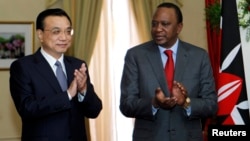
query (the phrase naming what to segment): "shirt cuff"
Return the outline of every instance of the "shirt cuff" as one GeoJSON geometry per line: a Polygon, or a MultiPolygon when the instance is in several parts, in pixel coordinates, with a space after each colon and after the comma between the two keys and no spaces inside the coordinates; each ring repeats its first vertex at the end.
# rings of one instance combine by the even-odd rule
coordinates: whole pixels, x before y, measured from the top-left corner
{"type": "Polygon", "coordinates": [[[67,89],[67,93],[70,101],[71,99],[72,101],[72,98],[68,90],[67,89]]]}
{"type": "Polygon", "coordinates": [[[155,108],[152,104],[152,112],[154,116],[157,112],[159,108],[155,108]]]}
{"type": "Polygon", "coordinates": [[[191,106],[187,106],[189,107],[185,108],[187,115],[190,116],[191,114],[191,106]]]}
{"type": "Polygon", "coordinates": [[[78,95],[78,101],[81,102],[84,100],[85,95],[83,95],[80,93],[78,93],[77,97],[78,95]]]}
{"type": "Polygon", "coordinates": [[[84,100],[86,94],[86,90],[82,93],[78,92],[78,96],[77,94],[78,98],[78,101],[81,102],[84,100]]]}

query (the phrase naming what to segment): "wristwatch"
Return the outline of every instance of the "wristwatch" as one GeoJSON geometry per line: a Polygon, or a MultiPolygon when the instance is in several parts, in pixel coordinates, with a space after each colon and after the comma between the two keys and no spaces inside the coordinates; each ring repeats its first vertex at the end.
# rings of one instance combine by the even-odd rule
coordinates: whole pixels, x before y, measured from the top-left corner
{"type": "Polygon", "coordinates": [[[191,101],[189,97],[187,97],[183,106],[185,109],[189,107],[191,102],[191,101]]]}

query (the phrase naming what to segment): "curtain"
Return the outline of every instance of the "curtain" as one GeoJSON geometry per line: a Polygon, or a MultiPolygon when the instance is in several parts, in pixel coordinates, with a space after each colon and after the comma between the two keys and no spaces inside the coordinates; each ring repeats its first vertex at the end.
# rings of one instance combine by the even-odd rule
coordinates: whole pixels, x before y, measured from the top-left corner
{"type": "Polygon", "coordinates": [[[136,25],[140,34],[140,41],[143,42],[147,41],[151,39],[151,35],[150,31],[151,27],[151,21],[153,13],[158,5],[163,2],[171,2],[176,4],[182,7],[182,0],[146,0],[148,1],[142,0],[129,0],[131,6],[135,16],[136,21],[136,25]]]}
{"type": "MultiPolygon", "coordinates": [[[[139,30],[141,24],[135,23],[141,20],[136,19],[131,3],[136,1],[120,0],[104,0],[98,34],[96,45],[93,55],[91,59],[89,70],[94,84],[97,92],[100,96],[103,102],[103,109],[100,115],[97,119],[91,120],[90,118],[91,141],[131,141],[132,139],[134,123],[134,119],[126,117],[122,115],[119,109],[120,99],[120,84],[122,72],[124,61],[124,57],[127,50],[132,47],[145,41],[150,39],[150,35],[151,21],[152,16],[150,13],[148,16],[148,23],[149,27],[145,27],[145,31],[149,31],[148,37],[143,40],[141,37],[146,34],[139,30]]],[[[135,9],[141,7],[146,11],[150,10],[143,6],[146,1],[140,0],[140,3],[136,3],[134,7],[135,9]],[[144,4],[141,6],[139,5],[144,4]]],[[[151,8],[151,13],[160,1],[156,4],[154,0],[147,5],[151,8]],[[150,6],[153,2],[156,6],[150,6]]]]}
{"type": "MultiPolygon", "coordinates": [[[[210,20],[206,20],[207,39],[208,49],[208,51],[212,67],[215,81],[216,85],[216,90],[218,89],[217,86],[218,74],[220,63],[220,55],[221,37],[221,32],[219,28],[217,29],[212,27],[210,22],[208,21],[210,20]]],[[[212,120],[215,120],[211,118],[203,121],[204,127],[204,141],[208,141],[207,136],[208,125],[213,123],[214,121],[212,120]]],[[[216,2],[220,0],[205,0],[205,6],[206,8],[210,6],[216,2]]]]}
{"type": "MultiPolygon", "coordinates": [[[[218,73],[216,72],[218,72],[220,64],[220,57],[219,59],[220,54],[221,38],[221,33],[220,29],[216,29],[212,27],[210,22],[208,21],[210,20],[206,20],[207,37],[208,49],[209,54],[212,66],[214,73],[215,80],[217,80],[218,76],[217,77],[218,73]]],[[[207,7],[219,0],[205,0],[205,7],[207,7]]]]}
{"type": "Polygon", "coordinates": [[[131,0],[128,2],[130,2],[132,9],[134,13],[137,25],[138,31],[139,29],[140,36],[140,40],[143,42],[147,41],[151,39],[150,28],[151,30],[151,21],[153,13],[155,9],[158,4],[165,1],[166,0],[146,0],[148,1],[142,0],[131,0]]]}
{"type": "Polygon", "coordinates": [[[60,0],[46,0],[46,6],[47,8],[52,6],[57,2],[60,0]]]}
{"type": "Polygon", "coordinates": [[[83,0],[85,1],[74,0],[70,1],[64,0],[63,6],[64,6],[66,11],[69,13],[72,18],[74,29],[74,41],[71,50],[69,50],[69,54],[84,60],[89,64],[94,49],[95,43],[97,36],[98,29],[100,21],[100,15],[103,1],[101,0],[83,0]]]}
{"type": "MultiPolygon", "coordinates": [[[[74,38],[72,46],[68,51],[67,54],[70,55],[77,57],[86,61],[89,66],[91,58],[94,49],[97,36],[98,29],[100,21],[100,17],[102,5],[103,0],[89,0],[85,1],[73,0],[69,1],[67,0],[63,0],[63,7],[69,14],[72,20],[74,31],[74,38]]],[[[91,136],[91,127],[89,119],[85,119],[86,130],[89,141],[92,137],[97,135],[95,134],[91,136]]]]}
{"type": "Polygon", "coordinates": [[[97,36],[98,29],[100,21],[100,14],[102,6],[102,0],[78,0],[76,1],[75,2],[75,20],[78,22],[75,22],[75,36],[74,34],[75,39],[73,47],[74,47],[74,56],[83,59],[88,63],[90,62],[91,57],[93,53],[95,43],[97,36]]]}
{"type": "Polygon", "coordinates": [[[98,37],[96,42],[96,46],[91,60],[89,69],[92,80],[95,86],[97,92],[100,96],[103,102],[103,109],[100,115],[97,119],[90,119],[91,135],[91,141],[132,141],[133,118],[128,118],[121,114],[119,109],[120,89],[120,80],[123,67],[125,52],[126,54],[127,49],[139,43],[138,38],[138,32],[134,25],[134,17],[131,11],[127,0],[104,0],[101,17],[101,21],[98,33],[98,37]]]}
{"type": "Polygon", "coordinates": [[[46,8],[53,7],[54,4],[62,2],[62,8],[68,13],[71,18],[73,24],[74,32],[74,37],[73,41],[72,46],[67,52],[68,53],[65,54],[74,56],[84,60],[88,63],[89,63],[93,52],[95,43],[97,36],[98,29],[100,21],[100,14],[102,6],[103,0],[85,0],[87,1],[74,0],[68,1],[70,0],[47,0],[46,3],[46,8]]]}

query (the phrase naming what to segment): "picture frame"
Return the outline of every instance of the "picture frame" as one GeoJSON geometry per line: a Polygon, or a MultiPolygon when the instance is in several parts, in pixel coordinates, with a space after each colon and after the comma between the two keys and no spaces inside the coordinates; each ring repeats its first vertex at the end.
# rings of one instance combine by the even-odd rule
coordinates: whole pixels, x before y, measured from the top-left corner
{"type": "Polygon", "coordinates": [[[33,21],[21,22],[1,22],[0,20],[0,70],[8,70],[12,62],[17,59],[22,57],[33,53],[34,51],[34,23],[33,21]]]}

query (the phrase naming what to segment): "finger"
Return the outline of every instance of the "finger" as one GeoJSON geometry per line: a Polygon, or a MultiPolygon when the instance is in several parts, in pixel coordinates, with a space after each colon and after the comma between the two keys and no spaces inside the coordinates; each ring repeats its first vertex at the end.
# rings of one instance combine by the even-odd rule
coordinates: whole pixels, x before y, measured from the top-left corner
{"type": "Polygon", "coordinates": [[[161,92],[161,88],[160,87],[156,88],[155,93],[155,94],[159,94],[161,92]]]}
{"type": "Polygon", "coordinates": [[[82,71],[76,70],[75,71],[76,77],[77,77],[81,80],[85,78],[86,76],[86,74],[81,72],[82,71]]]}
{"type": "Polygon", "coordinates": [[[183,88],[183,85],[179,82],[177,82],[177,86],[181,89],[183,88]]]}
{"type": "Polygon", "coordinates": [[[165,101],[164,100],[163,105],[165,105],[165,107],[173,107],[176,103],[176,101],[172,100],[167,100],[169,101],[165,101]]]}
{"type": "Polygon", "coordinates": [[[81,88],[85,87],[86,83],[86,78],[76,77],[75,78],[77,83],[77,87],[80,89],[83,89],[81,88]]]}
{"type": "Polygon", "coordinates": [[[81,66],[81,68],[79,69],[81,73],[85,74],[87,69],[85,64],[84,62],[81,66]]]}

